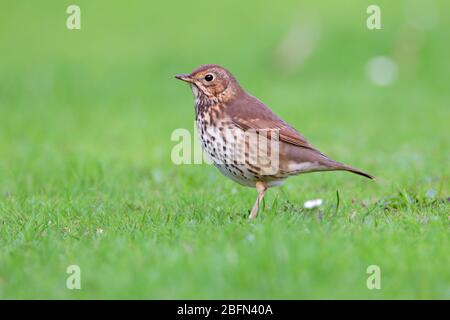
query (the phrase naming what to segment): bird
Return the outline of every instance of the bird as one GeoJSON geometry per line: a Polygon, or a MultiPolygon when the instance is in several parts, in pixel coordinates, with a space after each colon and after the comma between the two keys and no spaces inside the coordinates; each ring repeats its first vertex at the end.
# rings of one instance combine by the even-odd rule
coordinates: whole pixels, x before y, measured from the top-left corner
{"type": "Polygon", "coordinates": [[[266,191],[270,188],[283,184],[287,178],[301,174],[313,172],[344,170],[371,179],[375,176],[331,159],[314,147],[293,127],[278,116],[262,102],[245,91],[230,71],[220,65],[212,64],[206,64],[198,67],[189,74],[176,74],[175,78],[188,83],[193,93],[195,105],[195,121],[202,148],[222,174],[241,185],[256,188],[258,194],[249,215],[250,220],[256,218],[266,191]]]}

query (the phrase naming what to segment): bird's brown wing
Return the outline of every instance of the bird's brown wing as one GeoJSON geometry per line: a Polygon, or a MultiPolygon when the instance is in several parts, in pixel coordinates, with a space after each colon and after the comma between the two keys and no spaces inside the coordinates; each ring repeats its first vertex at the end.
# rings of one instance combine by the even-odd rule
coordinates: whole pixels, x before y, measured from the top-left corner
{"type": "Polygon", "coordinates": [[[244,130],[255,129],[272,129],[279,130],[279,140],[300,147],[320,152],[311,145],[309,143],[298,131],[293,128],[274,113],[270,109],[257,99],[248,95],[236,99],[227,106],[230,115],[234,124],[244,130]]]}
{"type": "MultiPolygon", "coordinates": [[[[275,114],[267,107],[255,98],[251,97],[246,99],[239,99],[238,104],[228,104],[232,109],[230,113],[233,123],[244,131],[253,130],[278,130],[278,138],[280,142],[280,155],[282,155],[286,163],[282,163],[280,168],[289,173],[289,163],[313,163],[317,166],[309,170],[332,170],[339,164],[327,157],[314,147],[297,131],[275,114]]],[[[273,138],[272,133],[269,137],[273,138]]]]}
{"type": "Polygon", "coordinates": [[[288,157],[294,159],[298,162],[316,162],[322,167],[317,171],[328,170],[344,170],[352,172],[356,174],[364,176],[370,179],[375,179],[371,175],[347,165],[334,161],[323,154],[311,145],[308,142],[301,134],[280,118],[261,102],[255,98],[246,94],[244,94],[227,105],[228,112],[234,124],[244,130],[255,129],[278,129],[280,141],[299,148],[292,147],[285,150],[288,157]]]}

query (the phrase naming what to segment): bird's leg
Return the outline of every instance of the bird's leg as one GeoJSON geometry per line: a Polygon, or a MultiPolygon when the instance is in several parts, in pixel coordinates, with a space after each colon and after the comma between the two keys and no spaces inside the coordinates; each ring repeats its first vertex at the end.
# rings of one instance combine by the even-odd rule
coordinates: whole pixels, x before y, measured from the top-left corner
{"type": "Polygon", "coordinates": [[[258,192],[258,195],[254,205],[249,216],[249,219],[255,219],[258,213],[260,204],[262,200],[267,189],[267,186],[262,182],[258,182],[260,181],[256,182],[256,188],[258,192]]]}

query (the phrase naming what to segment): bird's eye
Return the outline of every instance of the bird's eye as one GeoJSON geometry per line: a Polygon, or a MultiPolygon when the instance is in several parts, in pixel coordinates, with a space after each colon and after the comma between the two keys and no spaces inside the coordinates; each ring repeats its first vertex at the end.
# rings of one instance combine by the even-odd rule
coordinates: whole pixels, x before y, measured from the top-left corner
{"type": "Polygon", "coordinates": [[[211,74],[207,74],[204,79],[209,82],[213,80],[214,78],[215,77],[211,74]]]}

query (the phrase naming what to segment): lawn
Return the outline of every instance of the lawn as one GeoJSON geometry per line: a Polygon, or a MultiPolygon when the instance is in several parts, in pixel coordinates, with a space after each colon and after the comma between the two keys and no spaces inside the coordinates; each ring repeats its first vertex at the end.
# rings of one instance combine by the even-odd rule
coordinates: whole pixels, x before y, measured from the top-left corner
{"type": "Polygon", "coordinates": [[[78,0],[81,11],[81,30],[66,29],[68,2],[41,1],[32,5],[23,1],[3,1],[0,16],[0,298],[103,299],[113,298],[164,299],[296,299],[385,298],[450,299],[450,166],[449,120],[450,116],[450,57],[448,1],[436,1],[421,7],[422,2],[378,1],[382,14],[382,30],[366,29],[367,7],[373,1],[349,1],[344,4],[288,1],[281,5],[271,1],[184,2],[151,4],[148,0],[125,3],[78,0]],[[171,133],[178,128],[194,129],[193,97],[188,87],[172,77],[177,73],[186,73],[203,63],[219,63],[232,71],[245,89],[266,103],[327,155],[377,176],[377,183],[345,172],[314,173],[291,178],[283,187],[268,190],[264,209],[254,222],[246,219],[257,192],[231,182],[210,165],[175,165],[171,160],[171,133]],[[375,56],[389,56],[399,71],[387,86],[375,85],[367,75],[367,62],[375,56]],[[81,269],[81,290],[66,288],[67,267],[76,264],[81,269]],[[381,273],[381,289],[367,288],[367,267],[377,265],[381,273]],[[304,201],[323,198],[323,206],[305,210],[304,201]]]}

